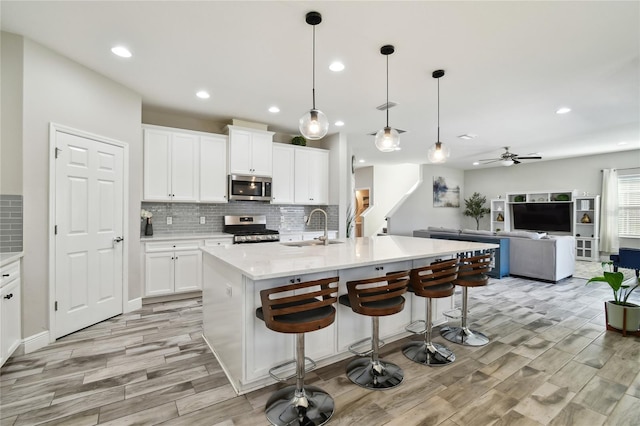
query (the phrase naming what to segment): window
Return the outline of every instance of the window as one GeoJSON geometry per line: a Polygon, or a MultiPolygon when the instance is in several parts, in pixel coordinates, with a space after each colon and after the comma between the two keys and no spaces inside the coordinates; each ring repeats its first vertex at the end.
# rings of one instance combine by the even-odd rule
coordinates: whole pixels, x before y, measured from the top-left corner
{"type": "Polygon", "coordinates": [[[618,232],[620,237],[627,238],[640,238],[640,174],[629,174],[627,175],[619,175],[618,180],[618,205],[619,209],[618,216],[618,232]]]}

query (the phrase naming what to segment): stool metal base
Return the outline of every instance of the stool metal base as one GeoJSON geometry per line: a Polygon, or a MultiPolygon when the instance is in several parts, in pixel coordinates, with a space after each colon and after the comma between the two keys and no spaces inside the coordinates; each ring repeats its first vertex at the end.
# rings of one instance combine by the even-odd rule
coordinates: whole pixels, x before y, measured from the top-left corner
{"type": "Polygon", "coordinates": [[[447,365],[455,361],[455,356],[453,352],[444,346],[437,343],[413,342],[404,346],[402,350],[404,355],[411,360],[417,363],[430,366],[442,366],[447,365]]]}
{"type": "Polygon", "coordinates": [[[468,346],[483,346],[489,343],[490,339],[485,335],[479,332],[463,327],[452,327],[448,326],[441,329],[440,333],[442,337],[452,342],[468,346]]]}
{"type": "Polygon", "coordinates": [[[277,426],[295,425],[297,426],[312,425],[319,426],[327,423],[333,414],[335,405],[332,397],[320,388],[313,386],[305,386],[301,393],[295,386],[287,386],[273,394],[266,403],[265,410],[265,414],[270,423],[277,426]]]}
{"type": "Polygon", "coordinates": [[[347,377],[354,383],[362,387],[372,390],[383,390],[392,388],[399,385],[404,378],[403,371],[400,367],[392,363],[379,360],[375,362],[368,358],[364,359],[356,359],[352,361],[347,365],[346,370],[347,377]]]}

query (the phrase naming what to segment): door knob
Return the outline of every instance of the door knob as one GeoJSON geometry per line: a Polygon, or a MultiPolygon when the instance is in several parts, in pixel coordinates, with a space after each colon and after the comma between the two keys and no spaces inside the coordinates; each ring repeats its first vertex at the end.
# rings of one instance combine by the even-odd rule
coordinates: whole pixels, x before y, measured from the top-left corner
{"type": "Polygon", "coordinates": [[[114,243],[118,243],[123,241],[125,239],[122,237],[116,237],[113,239],[114,243]]]}

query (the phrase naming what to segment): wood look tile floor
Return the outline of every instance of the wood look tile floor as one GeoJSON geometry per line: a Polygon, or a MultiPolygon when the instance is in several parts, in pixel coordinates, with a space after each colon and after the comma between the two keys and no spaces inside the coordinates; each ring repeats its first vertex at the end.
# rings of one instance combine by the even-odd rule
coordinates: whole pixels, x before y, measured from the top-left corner
{"type": "MultiPolygon", "coordinates": [[[[401,346],[413,336],[382,347],[382,357],[403,367],[406,379],[399,387],[386,391],[368,391],[352,384],[344,375],[345,361],[309,372],[306,381],[323,388],[335,397],[336,409],[330,425],[448,425],[640,425],[640,339],[604,331],[603,301],[611,295],[608,287],[596,285],[585,286],[585,279],[571,278],[554,285],[512,277],[491,281],[487,287],[469,289],[472,326],[488,335],[492,341],[484,347],[464,347],[435,338],[453,349],[458,359],[448,367],[428,368],[409,361],[400,353],[401,346]]],[[[209,425],[226,426],[267,425],[263,409],[266,399],[280,384],[237,397],[216,360],[202,339],[202,307],[200,298],[145,305],[141,310],[114,318],[65,337],[36,352],[11,358],[0,371],[0,425],[209,425]]]]}

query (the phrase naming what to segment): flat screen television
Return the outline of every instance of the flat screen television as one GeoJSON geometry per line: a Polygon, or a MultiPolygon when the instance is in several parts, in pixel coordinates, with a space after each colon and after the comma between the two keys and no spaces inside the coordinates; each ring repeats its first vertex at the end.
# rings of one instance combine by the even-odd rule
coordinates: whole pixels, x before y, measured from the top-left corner
{"type": "Polygon", "coordinates": [[[533,203],[512,204],[513,229],[536,231],[561,232],[572,232],[572,203],[550,203],[539,202],[533,203]]]}

